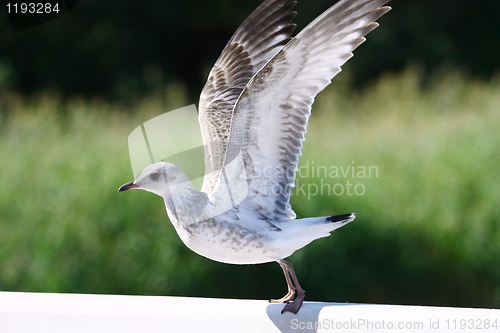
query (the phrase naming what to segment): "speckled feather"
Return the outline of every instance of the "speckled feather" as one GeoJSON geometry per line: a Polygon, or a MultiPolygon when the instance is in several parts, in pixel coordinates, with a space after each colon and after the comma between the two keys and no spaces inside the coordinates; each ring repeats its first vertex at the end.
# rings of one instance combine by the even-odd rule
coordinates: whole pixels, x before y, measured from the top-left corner
{"type": "MultiPolygon", "coordinates": [[[[289,203],[291,189],[294,185],[296,172],[308,121],[315,96],[328,85],[333,77],[341,71],[341,66],[353,56],[352,51],[366,40],[364,36],[379,25],[373,22],[387,12],[390,7],[380,7],[389,0],[345,0],[339,2],[325,12],[305,28],[272,57],[251,79],[242,91],[231,113],[224,114],[230,118],[224,124],[229,127],[223,131],[229,134],[228,143],[240,149],[243,155],[250,189],[248,200],[239,205],[240,210],[259,211],[269,219],[284,221],[292,219],[296,216],[289,203]],[[272,175],[263,180],[263,174],[272,175]]],[[[213,155],[209,158],[220,160],[213,165],[224,165],[225,155],[213,155]]],[[[200,109],[200,115],[205,113],[200,109]]]]}
{"type": "Polygon", "coordinates": [[[135,181],[121,186],[119,192],[135,188],[150,191],[163,197],[169,217],[182,241],[194,252],[216,261],[234,264],[253,264],[277,261],[283,269],[289,290],[285,297],[272,302],[288,303],[282,311],[298,312],[305,296],[291,264],[283,259],[316,239],[329,236],[332,231],[354,220],[355,214],[297,219],[290,205],[290,194],[293,186],[312,105],[317,94],[326,87],[348,59],[353,56],[352,51],[366,40],[364,36],[379,25],[374,22],[391,8],[382,6],[390,0],[341,0],[318,17],[295,37],[290,39],[294,26],[291,21],[295,15],[291,10],[295,3],[284,0],[267,0],[257,8],[234,34],[214,66],[200,97],[200,109],[199,120],[205,147],[205,177],[201,192],[197,191],[184,173],[174,165],[166,162],[158,162],[146,167],[135,181]]]}
{"type": "Polygon", "coordinates": [[[200,96],[199,117],[205,149],[205,176],[202,191],[209,193],[213,190],[218,180],[219,175],[216,171],[221,170],[229,139],[232,111],[239,96],[251,78],[261,69],[263,65],[287,43],[295,27],[291,22],[297,13],[291,11],[296,2],[286,3],[286,0],[267,0],[257,8],[237,30],[222,52],[210,73],[206,84],[200,96]]]}

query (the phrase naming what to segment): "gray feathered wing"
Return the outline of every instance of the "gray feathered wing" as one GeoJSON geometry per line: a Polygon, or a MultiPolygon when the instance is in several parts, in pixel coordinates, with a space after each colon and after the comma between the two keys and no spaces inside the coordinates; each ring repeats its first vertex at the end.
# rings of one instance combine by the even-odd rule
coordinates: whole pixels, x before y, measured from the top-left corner
{"type": "MultiPolygon", "coordinates": [[[[341,0],[312,22],[275,55],[271,59],[248,83],[240,95],[232,113],[227,116],[232,119],[229,137],[230,145],[235,145],[241,150],[248,180],[249,190],[248,197],[235,208],[239,211],[256,212],[265,220],[286,220],[296,218],[289,203],[291,189],[294,185],[296,171],[312,106],[316,95],[328,85],[333,77],[341,71],[341,66],[353,56],[352,51],[366,40],[364,36],[377,27],[376,20],[388,11],[391,7],[381,7],[389,0],[341,0]]],[[[239,175],[242,173],[232,170],[227,170],[226,175],[239,175]]]]}
{"type": "Polygon", "coordinates": [[[254,11],[237,30],[225,47],[210,73],[200,97],[199,114],[199,119],[205,150],[205,176],[202,188],[203,192],[210,193],[217,182],[226,152],[232,118],[233,109],[237,99],[249,81],[263,66],[274,55],[289,41],[295,26],[291,22],[297,13],[291,11],[296,2],[285,3],[288,0],[267,0],[254,11]]]}

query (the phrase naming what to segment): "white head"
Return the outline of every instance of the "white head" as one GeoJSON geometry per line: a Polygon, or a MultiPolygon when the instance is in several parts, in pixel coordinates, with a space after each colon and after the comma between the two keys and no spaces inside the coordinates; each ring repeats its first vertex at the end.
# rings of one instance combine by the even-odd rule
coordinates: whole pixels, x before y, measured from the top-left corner
{"type": "Polygon", "coordinates": [[[157,162],[146,167],[134,181],[121,186],[118,191],[121,192],[133,189],[142,189],[156,194],[164,198],[168,215],[173,223],[189,224],[205,220],[210,217],[215,215],[205,212],[205,208],[210,202],[206,193],[197,191],[193,186],[189,179],[179,168],[172,164],[165,162],[157,162]]]}
{"type": "Polygon", "coordinates": [[[132,189],[142,189],[156,194],[165,198],[169,197],[173,186],[182,184],[193,187],[189,179],[179,168],[172,164],[167,162],[157,162],[146,167],[134,181],[123,185],[118,189],[118,193],[132,189]]]}

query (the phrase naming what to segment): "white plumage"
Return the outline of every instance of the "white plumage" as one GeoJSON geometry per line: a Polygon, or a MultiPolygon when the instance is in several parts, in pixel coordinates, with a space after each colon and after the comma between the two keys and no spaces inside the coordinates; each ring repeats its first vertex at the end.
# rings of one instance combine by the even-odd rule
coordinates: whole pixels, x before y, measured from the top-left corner
{"type": "Polygon", "coordinates": [[[291,22],[296,13],[290,11],[296,3],[283,0],[267,0],[253,12],[231,38],[213,68],[201,94],[199,119],[205,148],[205,176],[202,191],[197,191],[182,171],[170,163],[159,162],[146,167],[136,180],[121,187],[120,191],[137,188],[153,192],[164,198],[168,215],[183,242],[193,251],[212,260],[234,264],[252,264],[276,261],[283,267],[289,290],[287,296],[275,301],[288,303],[283,310],[296,313],[302,305],[304,294],[291,265],[283,259],[314,240],[329,235],[331,231],[353,220],[354,214],[296,220],[289,202],[308,121],[315,96],[328,85],[347,60],[353,56],[352,51],[365,40],[364,36],[377,27],[376,20],[391,9],[382,6],[390,0],[341,0],[313,21],[294,38],[290,38],[294,26],[291,22]],[[296,290],[299,296],[293,300],[296,290]]]}

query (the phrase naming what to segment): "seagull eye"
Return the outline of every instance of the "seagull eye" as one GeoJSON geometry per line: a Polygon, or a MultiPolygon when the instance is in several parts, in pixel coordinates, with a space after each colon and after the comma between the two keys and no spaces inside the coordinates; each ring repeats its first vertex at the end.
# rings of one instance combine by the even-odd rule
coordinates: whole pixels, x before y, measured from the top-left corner
{"type": "Polygon", "coordinates": [[[158,180],[158,179],[160,175],[158,171],[151,173],[150,176],[151,180],[155,181],[158,180]]]}

